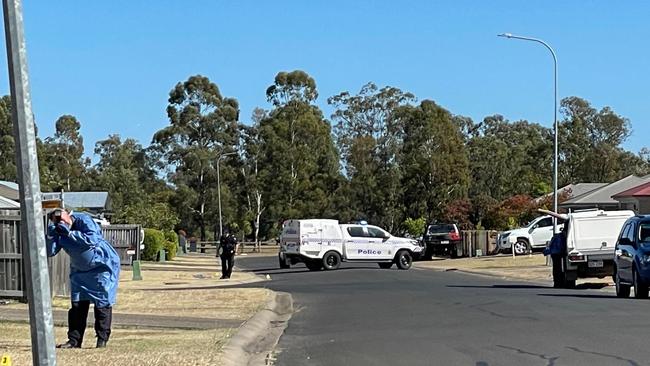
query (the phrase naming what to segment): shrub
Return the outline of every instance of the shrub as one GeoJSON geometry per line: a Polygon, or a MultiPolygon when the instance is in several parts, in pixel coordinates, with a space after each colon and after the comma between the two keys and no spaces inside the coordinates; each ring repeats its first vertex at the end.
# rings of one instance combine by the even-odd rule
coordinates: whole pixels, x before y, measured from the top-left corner
{"type": "Polygon", "coordinates": [[[145,248],[142,254],[142,259],[145,260],[153,261],[157,260],[159,251],[164,247],[165,243],[165,238],[163,232],[155,229],[144,229],[145,233],[144,240],[144,244],[145,248]]]}
{"type": "Polygon", "coordinates": [[[164,245],[164,247],[166,251],[166,260],[170,260],[174,258],[175,258],[176,254],[177,254],[178,244],[174,242],[167,240],[165,240],[164,245]]]}
{"type": "Polygon", "coordinates": [[[165,230],[164,233],[165,240],[173,243],[178,246],[178,244],[179,242],[177,233],[172,230],[165,230]]]}

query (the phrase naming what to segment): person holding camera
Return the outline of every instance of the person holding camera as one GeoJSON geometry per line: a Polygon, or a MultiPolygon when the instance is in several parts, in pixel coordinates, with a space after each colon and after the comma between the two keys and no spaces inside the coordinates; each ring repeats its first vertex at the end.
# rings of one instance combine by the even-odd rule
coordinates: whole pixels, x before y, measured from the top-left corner
{"type": "Polygon", "coordinates": [[[120,270],[120,259],[112,245],[104,239],[100,228],[87,213],[70,213],[62,209],[56,209],[48,215],[50,222],[47,229],[46,245],[47,255],[51,257],[57,255],[62,248],[70,257],[70,273],[71,307],[68,313],[68,342],[56,346],[59,348],[81,348],[84,336],[90,303],[94,304],[95,328],[97,339],[96,348],[105,348],[111,334],[112,306],[115,304],[120,270]]]}

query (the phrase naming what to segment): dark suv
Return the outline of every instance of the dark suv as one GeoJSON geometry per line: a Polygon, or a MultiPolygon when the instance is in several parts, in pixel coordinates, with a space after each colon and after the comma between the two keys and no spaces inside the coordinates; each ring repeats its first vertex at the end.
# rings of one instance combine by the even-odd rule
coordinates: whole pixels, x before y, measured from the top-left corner
{"type": "Polygon", "coordinates": [[[457,257],[457,250],[460,246],[461,238],[457,225],[452,224],[430,223],[426,228],[422,238],[425,244],[424,259],[431,259],[435,255],[449,255],[453,258],[457,257]]]}
{"type": "Polygon", "coordinates": [[[650,281],[650,215],[645,216],[637,216],[629,218],[623,226],[615,247],[614,268],[613,278],[616,286],[616,293],[618,297],[629,297],[631,287],[634,287],[634,293],[636,298],[648,298],[650,281]]]}

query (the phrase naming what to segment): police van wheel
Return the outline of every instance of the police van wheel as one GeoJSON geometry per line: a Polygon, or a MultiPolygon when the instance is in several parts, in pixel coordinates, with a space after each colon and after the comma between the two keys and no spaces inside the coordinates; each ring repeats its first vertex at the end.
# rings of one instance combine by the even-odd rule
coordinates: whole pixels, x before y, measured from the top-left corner
{"type": "Polygon", "coordinates": [[[392,262],[390,263],[385,263],[382,262],[378,263],[379,267],[383,269],[389,269],[391,268],[393,264],[392,262]]]}
{"type": "Polygon", "coordinates": [[[334,251],[330,251],[325,254],[323,258],[323,267],[327,270],[333,270],[338,269],[341,263],[341,259],[340,255],[336,252],[334,251]]]}
{"type": "Polygon", "coordinates": [[[398,268],[402,270],[407,270],[411,267],[412,263],[412,257],[408,251],[401,251],[397,253],[396,258],[396,263],[398,268]]]}

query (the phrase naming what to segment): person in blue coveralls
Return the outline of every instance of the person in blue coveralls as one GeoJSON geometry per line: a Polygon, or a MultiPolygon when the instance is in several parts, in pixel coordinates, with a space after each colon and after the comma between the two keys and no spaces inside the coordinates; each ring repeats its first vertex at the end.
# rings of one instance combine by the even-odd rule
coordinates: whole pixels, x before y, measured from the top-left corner
{"type": "Polygon", "coordinates": [[[95,328],[97,339],[96,348],[105,348],[111,333],[112,307],[115,303],[120,269],[120,259],[112,245],[103,238],[100,228],[87,213],[69,213],[62,209],[57,209],[49,214],[50,223],[48,227],[46,246],[48,256],[55,256],[62,248],[70,257],[71,308],[68,313],[68,342],[56,346],[59,348],[81,348],[90,304],[94,304],[95,328]]]}
{"type": "Polygon", "coordinates": [[[563,288],[565,283],[564,278],[564,271],[563,267],[564,256],[566,253],[567,244],[566,235],[566,231],[568,228],[568,223],[566,223],[564,228],[560,229],[561,231],[553,236],[548,247],[544,251],[544,255],[551,255],[553,270],[553,274],[554,288],[563,288]]]}

